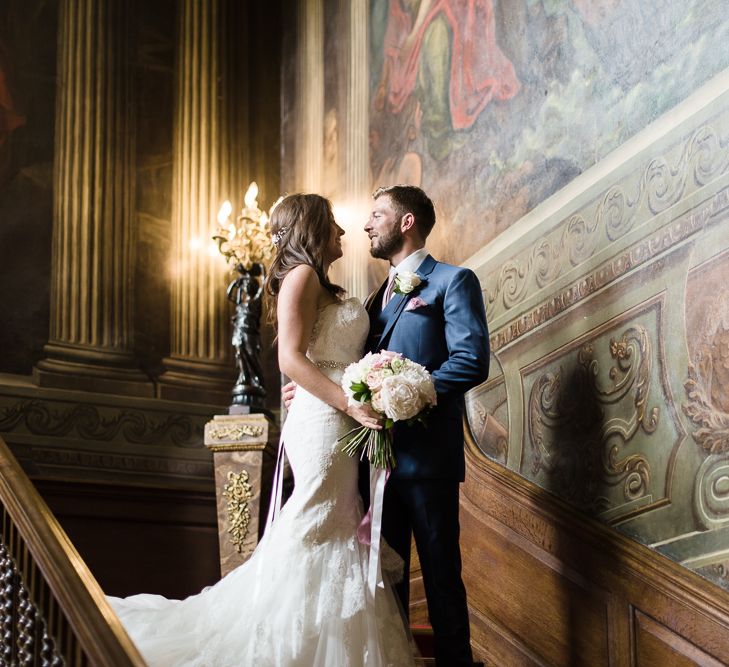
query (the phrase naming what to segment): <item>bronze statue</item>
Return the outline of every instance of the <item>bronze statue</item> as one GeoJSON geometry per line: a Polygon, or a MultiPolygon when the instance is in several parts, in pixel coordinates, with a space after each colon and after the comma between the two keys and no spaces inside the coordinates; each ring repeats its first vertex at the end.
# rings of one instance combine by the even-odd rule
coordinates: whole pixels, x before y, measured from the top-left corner
{"type": "Polygon", "coordinates": [[[227,298],[236,305],[235,314],[232,318],[233,327],[232,340],[239,375],[232,391],[233,405],[248,406],[255,411],[264,408],[265,390],[263,386],[263,371],[261,359],[260,324],[262,309],[262,296],[266,273],[263,263],[253,263],[250,269],[246,270],[240,263],[237,267],[239,276],[230,283],[227,289],[227,298]]]}

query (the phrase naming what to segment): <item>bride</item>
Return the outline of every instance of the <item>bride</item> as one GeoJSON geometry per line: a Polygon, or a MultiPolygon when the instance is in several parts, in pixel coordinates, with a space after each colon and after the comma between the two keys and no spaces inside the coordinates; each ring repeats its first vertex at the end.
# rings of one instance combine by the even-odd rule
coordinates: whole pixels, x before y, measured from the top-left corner
{"type": "Polygon", "coordinates": [[[361,357],[370,321],[358,299],[342,299],[343,289],[327,279],[329,265],[342,256],[341,237],[345,232],[335,223],[329,200],[317,195],[299,194],[286,197],[275,209],[270,221],[278,251],[272,264],[267,287],[276,308],[278,327],[278,354],[280,369],[299,385],[282,430],[282,439],[296,481],[293,493],[266,532],[251,558],[216,584],[180,602],[149,594],[109,599],[135,643],[151,667],[264,667],[268,666],[375,667],[414,665],[414,649],[391,587],[378,588],[373,600],[367,588],[368,548],[358,542],[356,531],[363,513],[357,487],[358,461],[344,454],[336,441],[356,423],[379,429],[377,415],[366,407],[350,406],[338,382],[347,364],[361,357]]]}

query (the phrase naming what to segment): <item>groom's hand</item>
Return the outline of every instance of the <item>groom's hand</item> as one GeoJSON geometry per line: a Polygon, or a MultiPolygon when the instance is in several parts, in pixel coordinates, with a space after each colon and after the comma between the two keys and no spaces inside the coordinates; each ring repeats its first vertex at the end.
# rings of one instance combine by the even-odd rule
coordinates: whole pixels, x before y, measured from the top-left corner
{"type": "Polygon", "coordinates": [[[297,386],[295,382],[291,381],[282,387],[281,392],[283,402],[286,410],[288,410],[294,398],[297,386]]]}

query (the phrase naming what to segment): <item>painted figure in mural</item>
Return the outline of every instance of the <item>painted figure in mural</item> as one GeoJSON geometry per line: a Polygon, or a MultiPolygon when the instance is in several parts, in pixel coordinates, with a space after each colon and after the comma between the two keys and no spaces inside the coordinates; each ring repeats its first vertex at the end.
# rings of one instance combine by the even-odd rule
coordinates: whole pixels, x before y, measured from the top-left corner
{"type": "MultiPolygon", "coordinates": [[[[375,191],[373,210],[365,228],[370,238],[372,256],[390,262],[390,279],[404,270],[416,273],[421,280],[414,290],[386,299],[387,279],[365,301],[371,323],[366,348],[369,352],[384,349],[398,352],[423,365],[432,373],[438,398],[437,407],[430,413],[427,425],[396,423],[393,432],[393,443],[397,464],[385,486],[383,536],[404,560],[409,573],[411,540],[414,535],[422,571],[430,620],[434,633],[437,665],[472,665],[466,592],[462,581],[459,539],[459,485],[465,474],[464,443],[462,424],[465,392],[486,380],[489,368],[489,341],[483,299],[478,279],[472,271],[436,261],[425,248],[425,242],[435,223],[434,203],[418,187],[397,185],[375,191]]],[[[404,610],[409,608],[409,580],[407,576],[397,587],[404,610]]]]}
{"type": "MultiPolygon", "coordinates": [[[[345,366],[361,358],[370,325],[367,312],[357,299],[343,299],[343,289],[328,280],[329,265],[342,256],[341,235],[345,232],[336,224],[329,201],[319,195],[296,195],[285,197],[272,212],[271,224],[278,250],[270,269],[267,288],[277,312],[279,362],[281,370],[299,384],[282,430],[282,443],[294,474],[295,488],[282,509],[273,501],[265,534],[250,559],[215,585],[180,602],[153,595],[139,595],[125,599],[111,598],[112,604],[149,665],[184,667],[256,667],[260,665],[334,667],[414,666],[414,649],[386,571],[384,588],[376,588],[374,598],[367,585],[369,548],[360,542],[356,533],[364,512],[358,490],[358,460],[343,452],[338,440],[358,423],[380,429],[378,416],[366,406],[350,405],[340,385],[345,366]]],[[[383,569],[390,562],[382,558],[383,569]]]]}
{"type": "Polygon", "coordinates": [[[8,145],[8,141],[13,131],[25,124],[25,117],[18,112],[12,96],[8,79],[8,65],[6,51],[1,40],[0,42],[0,184],[3,183],[5,174],[9,167],[10,161],[10,151],[8,145]]]}
{"type": "Polygon", "coordinates": [[[383,70],[375,98],[375,109],[384,109],[393,114],[401,114],[417,86],[421,92],[422,128],[428,139],[430,152],[437,161],[451,151],[452,131],[470,128],[483,109],[493,100],[503,101],[512,98],[520,88],[512,64],[499,48],[496,42],[492,0],[390,0],[383,47],[383,70]]]}
{"type": "Polygon", "coordinates": [[[0,147],[4,144],[10,134],[16,129],[25,123],[25,118],[19,113],[15,107],[7,76],[7,64],[5,61],[5,49],[0,41],[0,147]]]}

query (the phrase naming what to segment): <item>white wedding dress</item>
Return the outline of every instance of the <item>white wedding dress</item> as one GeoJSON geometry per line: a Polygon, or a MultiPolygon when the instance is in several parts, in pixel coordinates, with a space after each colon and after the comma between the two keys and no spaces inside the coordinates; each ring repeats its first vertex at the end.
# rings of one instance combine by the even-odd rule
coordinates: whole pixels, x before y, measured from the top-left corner
{"type": "MultiPolygon", "coordinates": [[[[294,491],[248,561],[199,594],[181,601],[145,594],[109,600],[150,667],[314,667],[400,667],[414,664],[414,649],[390,584],[378,589],[373,602],[366,588],[369,548],[359,543],[355,532],[363,513],[357,487],[358,461],[344,454],[336,440],[356,424],[348,417],[298,387],[281,434],[295,480],[294,491]]],[[[370,322],[359,300],[349,299],[320,310],[307,354],[327,376],[339,383],[345,365],[360,358],[370,322]]]]}

